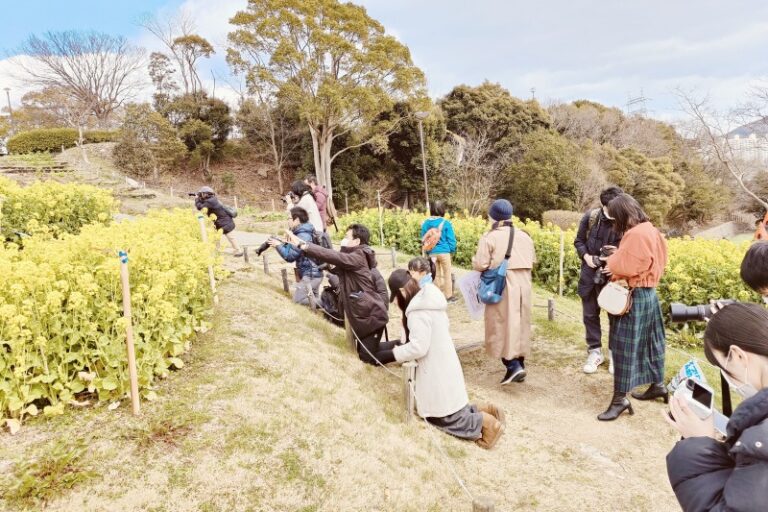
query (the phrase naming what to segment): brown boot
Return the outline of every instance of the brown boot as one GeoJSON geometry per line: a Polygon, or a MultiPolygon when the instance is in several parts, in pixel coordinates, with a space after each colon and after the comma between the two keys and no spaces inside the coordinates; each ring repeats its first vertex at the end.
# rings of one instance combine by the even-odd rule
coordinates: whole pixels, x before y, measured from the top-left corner
{"type": "Polygon", "coordinates": [[[482,412],[483,417],[482,428],[482,437],[475,442],[481,447],[489,450],[494,447],[504,431],[505,427],[503,424],[492,415],[486,412],[482,412]]]}
{"type": "Polygon", "coordinates": [[[495,405],[491,403],[478,403],[475,407],[481,412],[485,412],[490,414],[496,418],[502,425],[506,426],[506,420],[504,412],[499,408],[495,405]]]}

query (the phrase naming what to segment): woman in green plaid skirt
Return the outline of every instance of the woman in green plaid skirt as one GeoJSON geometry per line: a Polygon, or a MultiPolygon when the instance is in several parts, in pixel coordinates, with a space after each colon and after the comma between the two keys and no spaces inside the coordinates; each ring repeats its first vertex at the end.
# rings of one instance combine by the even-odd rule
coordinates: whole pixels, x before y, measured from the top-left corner
{"type": "Polygon", "coordinates": [[[667,244],[661,233],[652,225],[643,209],[633,197],[627,194],[620,194],[607,205],[608,217],[614,219],[614,229],[623,234],[621,246],[606,258],[605,272],[611,276],[613,281],[624,280],[632,291],[632,305],[630,310],[622,316],[611,316],[609,342],[614,364],[614,393],[608,409],[597,417],[602,421],[614,421],[625,409],[634,414],[631,404],[626,396],[634,387],[651,384],[644,393],[632,393],[633,399],[646,400],[661,398],[667,403],[669,394],[663,384],[665,348],[665,334],[660,305],[655,289],[663,274],[667,261],[667,244]]]}

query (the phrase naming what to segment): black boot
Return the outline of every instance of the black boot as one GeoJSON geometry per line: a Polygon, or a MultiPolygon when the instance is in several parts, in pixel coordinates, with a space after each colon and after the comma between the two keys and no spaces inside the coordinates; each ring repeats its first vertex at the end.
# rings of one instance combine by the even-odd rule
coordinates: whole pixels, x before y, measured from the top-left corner
{"type": "Polygon", "coordinates": [[[626,393],[614,392],[614,394],[611,403],[606,411],[596,417],[601,421],[612,421],[618,418],[624,410],[628,410],[630,415],[634,414],[632,406],[630,402],[626,397],[626,393]]]}
{"type": "Polygon", "coordinates": [[[642,393],[634,392],[630,393],[632,397],[638,400],[653,400],[657,398],[662,398],[664,403],[667,404],[669,401],[669,394],[667,388],[663,384],[659,383],[653,383],[648,387],[646,391],[642,393]]]}

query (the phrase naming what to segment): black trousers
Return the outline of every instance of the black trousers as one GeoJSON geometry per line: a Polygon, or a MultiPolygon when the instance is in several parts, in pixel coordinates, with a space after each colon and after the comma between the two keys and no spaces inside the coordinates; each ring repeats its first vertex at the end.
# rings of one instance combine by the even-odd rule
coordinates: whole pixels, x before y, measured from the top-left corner
{"type": "Polygon", "coordinates": [[[371,356],[379,352],[384,328],[382,328],[366,336],[361,338],[357,345],[357,351],[360,360],[371,365],[377,365],[376,360],[371,356]]]}
{"type": "Polygon", "coordinates": [[[600,315],[601,311],[597,300],[600,289],[594,286],[586,296],[582,296],[583,320],[586,332],[586,342],[589,350],[596,349],[601,349],[602,344],[601,341],[602,334],[601,330],[600,315]]]}

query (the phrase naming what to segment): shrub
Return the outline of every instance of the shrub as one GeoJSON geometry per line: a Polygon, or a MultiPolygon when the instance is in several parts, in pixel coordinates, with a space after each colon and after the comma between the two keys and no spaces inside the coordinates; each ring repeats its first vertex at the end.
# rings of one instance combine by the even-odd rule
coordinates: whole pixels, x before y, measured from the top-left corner
{"type": "MultiPolygon", "coordinates": [[[[21,154],[41,152],[60,152],[62,147],[70,148],[75,146],[79,137],[78,130],[71,128],[48,128],[21,132],[10,139],[7,145],[8,151],[12,154],[21,154]]],[[[117,140],[119,132],[115,131],[98,130],[96,131],[85,131],[84,136],[84,143],[112,142],[117,140]]]]}
{"type": "Polygon", "coordinates": [[[544,225],[551,224],[562,229],[569,229],[575,227],[577,228],[580,221],[584,213],[575,212],[564,210],[547,210],[542,215],[542,224],[544,225]]]}
{"type": "Polygon", "coordinates": [[[60,152],[62,147],[67,148],[74,147],[78,138],[78,131],[70,128],[52,128],[48,129],[40,129],[21,132],[8,140],[8,149],[11,154],[20,154],[40,152],[60,152]]]}
{"type": "Polygon", "coordinates": [[[203,245],[196,216],[187,211],[153,212],[139,220],[122,222],[114,226],[88,225],[77,235],[58,240],[30,239],[21,251],[13,246],[0,249],[0,357],[0,418],[17,423],[27,415],[61,413],[66,404],[91,393],[100,400],[120,400],[129,390],[125,345],[125,325],[122,315],[120,272],[116,250],[125,249],[129,254],[134,329],[139,385],[144,399],[153,399],[152,385],[156,377],[166,376],[171,368],[184,365],[179,356],[186,351],[195,332],[204,326],[203,316],[210,304],[211,296],[206,269],[211,260],[213,244],[203,245]]]}
{"type": "Polygon", "coordinates": [[[0,195],[6,196],[2,203],[2,223],[0,227],[0,236],[7,240],[15,237],[15,232],[44,237],[60,238],[65,234],[77,234],[84,225],[95,223],[109,223],[116,208],[116,202],[110,192],[88,185],[69,185],[52,182],[38,182],[26,187],[21,187],[5,180],[0,182],[0,195]]]}

